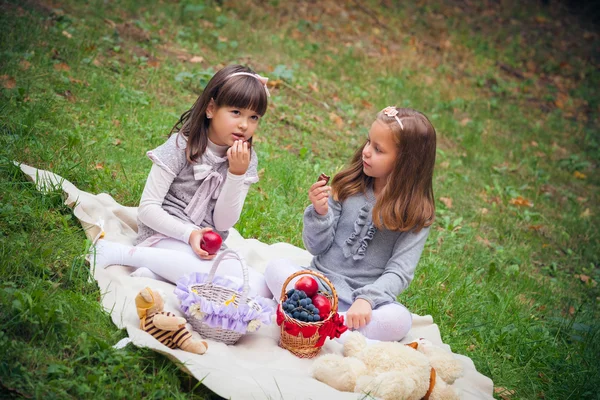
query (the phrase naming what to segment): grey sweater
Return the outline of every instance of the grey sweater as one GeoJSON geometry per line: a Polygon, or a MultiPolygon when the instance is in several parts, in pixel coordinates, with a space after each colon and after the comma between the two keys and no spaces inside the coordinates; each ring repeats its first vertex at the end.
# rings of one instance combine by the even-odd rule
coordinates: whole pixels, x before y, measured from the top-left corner
{"type": "Polygon", "coordinates": [[[414,276],[414,272],[429,232],[429,228],[423,228],[419,233],[378,230],[372,223],[372,210],[376,200],[370,188],[367,193],[354,195],[340,203],[330,198],[328,203],[329,209],[326,215],[317,214],[312,205],[306,208],[304,215],[303,239],[306,249],[314,256],[310,268],[325,274],[335,287],[340,301],[349,305],[359,298],[367,300],[374,309],[383,305],[397,301],[396,297],[407,288],[414,276]]]}

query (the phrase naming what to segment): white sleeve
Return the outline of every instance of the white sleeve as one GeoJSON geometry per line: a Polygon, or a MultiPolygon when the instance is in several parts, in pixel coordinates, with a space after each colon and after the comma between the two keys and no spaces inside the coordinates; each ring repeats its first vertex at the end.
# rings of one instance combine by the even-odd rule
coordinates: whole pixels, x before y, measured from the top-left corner
{"type": "Polygon", "coordinates": [[[175,176],[155,164],[153,164],[147,179],[138,210],[138,216],[139,220],[149,227],[158,232],[181,241],[185,243],[189,243],[189,237],[193,230],[197,228],[192,225],[187,224],[170,214],[162,208],[162,204],[175,176]]]}
{"type": "Polygon", "coordinates": [[[223,186],[216,203],[213,214],[214,228],[219,231],[226,231],[236,224],[240,216],[250,185],[244,182],[247,180],[246,175],[234,175],[228,171],[226,180],[223,186]]]}

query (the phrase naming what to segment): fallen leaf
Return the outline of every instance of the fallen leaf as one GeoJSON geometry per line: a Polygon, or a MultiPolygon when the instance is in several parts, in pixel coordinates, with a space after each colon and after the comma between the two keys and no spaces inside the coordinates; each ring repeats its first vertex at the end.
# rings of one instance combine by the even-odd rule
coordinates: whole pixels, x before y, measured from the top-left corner
{"type": "Polygon", "coordinates": [[[57,63],[59,64],[54,64],[54,69],[58,71],[69,71],[70,69],[70,67],[65,63],[57,63]]]}
{"type": "Polygon", "coordinates": [[[338,115],[333,112],[332,111],[329,115],[330,120],[335,123],[338,129],[342,129],[344,125],[343,119],[338,115]]]}
{"type": "Polygon", "coordinates": [[[539,15],[535,17],[535,21],[542,24],[547,22],[549,20],[543,16],[539,16],[539,15]]]}
{"type": "Polygon", "coordinates": [[[62,31],[62,35],[70,39],[72,38],[72,35],[68,32],[64,30],[62,31]]]}
{"type": "Polygon", "coordinates": [[[274,80],[270,80],[267,82],[267,86],[270,88],[277,88],[281,86],[282,82],[282,80],[276,79],[274,80]]]}
{"type": "Polygon", "coordinates": [[[491,243],[487,238],[483,238],[479,236],[476,237],[477,242],[481,243],[489,247],[493,247],[491,245],[491,243]]]}
{"type": "Polygon", "coordinates": [[[580,215],[581,218],[589,218],[592,214],[590,210],[590,208],[586,208],[580,215]]]}
{"type": "Polygon", "coordinates": [[[474,351],[476,347],[474,344],[472,344],[466,349],[469,351],[474,351]]]}
{"type": "Polygon", "coordinates": [[[494,197],[490,198],[489,203],[501,204],[501,198],[498,196],[492,196],[494,197]]]}
{"type": "Polygon", "coordinates": [[[501,387],[495,387],[494,389],[494,393],[498,395],[502,400],[509,400],[515,394],[515,390],[511,390],[501,387]]]}
{"type": "Polygon", "coordinates": [[[452,199],[447,197],[440,197],[440,201],[449,209],[452,208],[452,199]]]}
{"type": "Polygon", "coordinates": [[[449,167],[450,163],[449,161],[445,161],[441,163],[440,162],[440,167],[445,169],[449,167]]]}
{"type": "Polygon", "coordinates": [[[154,68],[158,68],[160,66],[160,62],[157,60],[149,60],[147,63],[148,66],[154,68]]]}
{"type": "Polygon", "coordinates": [[[188,60],[190,61],[188,62],[193,63],[202,63],[204,60],[204,58],[200,56],[194,56],[188,60]]]}
{"type": "Polygon", "coordinates": [[[531,142],[530,144],[534,147],[538,147],[538,143],[535,141],[531,141],[531,142]]]}
{"type": "Polygon", "coordinates": [[[575,178],[580,179],[585,179],[586,177],[586,175],[578,171],[574,171],[574,173],[573,174],[575,178]]]}
{"type": "Polygon", "coordinates": [[[69,81],[72,83],[81,84],[87,86],[89,86],[90,85],[86,82],[70,77],[69,76],[69,81]]]}
{"type": "Polygon", "coordinates": [[[118,25],[115,22],[107,18],[105,18],[104,21],[106,24],[113,28],[114,28],[118,25]]]}
{"type": "Polygon", "coordinates": [[[114,126],[119,127],[121,124],[119,120],[115,119],[113,119],[112,122],[114,126]]]}
{"type": "Polygon", "coordinates": [[[482,215],[485,215],[490,211],[486,208],[482,208],[479,210],[482,215]]]}
{"type": "Polygon", "coordinates": [[[104,164],[102,163],[98,163],[95,165],[95,169],[98,170],[104,169],[104,164]]]}
{"type": "Polygon", "coordinates": [[[2,82],[2,86],[7,89],[12,89],[16,87],[16,79],[8,75],[2,75],[1,77],[0,75],[0,79],[2,82]]]}
{"type": "Polygon", "coordinates": [[[520,196],[516,197],[518,198],[514,198],[510,200],[510,204],[526,207],[533,207],[533,203],[532,203],[528,200],[520,196]]]}
{"type": "Polygon", "coordinates": [[[465,126],[472,121],[470,118],[465,118],[461,120],[460,123],[461,126],[465,126]]]}
{"type": "Polygon", "coordinates": [[[451,48],[452,46],[451,42],[448,38],[447,40],[441,42],[440,44],[440,48],[446,50],[451,48]]]}
{"type": "Polygon", "coordinates": [[[590,279],[590,277],[586,275],[582,274],[578,275],[575,275],[575,277],[578,277],[582,282],[587,283],[590,279]]]}
{"type": "Polygon", "coordinates": [[[574,306],[570,306],[568,312],[570,316],[571,314],[571,316],[575,314],[575,310],[574,306]]]}
{"type": "Polygon", "coordinates": [[[30,62],[26,60],[22,60],[20,63],[21,69],[26,70],[28,70],[30,68],[31,64],[30,62]]]}
{"type": "Polygon", "coordinates": [[[69,101],[70,102],[75,102],[76,100],[75,96],[73,94],[70,90],[66,90],[62,93],[59,93],[59,95],[63,97],[69,101]]]}
{"type": "Polygon", "coordinates": [[[529,298],[523,294],[519,294],[517,298],[518,298],[519,302],[524,305],[532,306],[536,303],[535,302],[533,299],[529,298]]]}
{"type": "Polygon", "coordinates": [[[373,104],[369,102],[366,100],[362,99],[361,102],[362,106],[365,108],[369,109],[373,107],[373,104]]]}
{"type": "Polygon", "coordinates": [[[122,143],[121,139],[117,138],[113,141],[113,143],[116,147],[117,146],[121,144],[122,143]]]}
{"type": "Polygon", "coordinates": [[[557,108],[561,109],[565,109],[564,108],[566,104],[569,99],[569,97],[566,93],[562,92],[559,92],[556,97],[556,98],[554,102],[557,108]]]}
{"type": "Polygon", "coordinates": [[[318,93],[319,91],[318,87],[316,83],[315,84],[309,83],[308,86],[312,91],[318,93]]]}
{"type": "Polygon", "coordinates": [[[538,231],[542,228],[542,225],[529,225],[529,229],[531,230],[538,231]]]}

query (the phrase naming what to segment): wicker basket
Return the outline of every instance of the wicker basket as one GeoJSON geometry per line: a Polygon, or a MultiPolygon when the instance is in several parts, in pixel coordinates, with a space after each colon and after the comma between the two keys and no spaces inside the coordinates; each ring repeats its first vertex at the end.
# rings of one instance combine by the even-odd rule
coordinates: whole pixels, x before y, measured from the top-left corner
{"type": "MultiPolygon", "coordinates": [[[[220,253],[215,259],[207,279],[204,283],[190,285],[189,290],[204,301],[208,301],[218,305],[227,305],[232,304],[236,306],[242,304],[246,304],[250,307],[258,312],[262,312],[263,308],[258,302],[248,296],[249,289],[247,268],[237,253],[233,250],[227,249],[220,253]],[[233,288],[220,285],[214,283],[215,274],[220,262],[225,259],[238,259],[243,273],[243,287],[241,293],[233,288]]],[[[186,318],[193,328],[196,331],[204,338],[221,342],[230,345],[235,344],[241,337],[244,333],[219,327],[213,327],[205,323],[203,319],[199,319],[187,313],[186,318]]],[[[220,276],[220,280],[227,278],[220,276]]]]}
{"type": "Polygon", "coordinates": [[[301,270],[289,276],[283,285],[281,295],[281,300],[280,304],[287,299],[286,288],[290,281],[294,278],[300,275],[312,275],[320,279],[327,284],[331,290],[331,294],[319,292],[329,298],[332,305],[330,313],[327,317],[317,322],[306,322],[300,321],[289,316],[283,311],[283,323],[280,324],[280,330],[281,334],[279,343],[280,347],[287,349],[295,355],[301,358],[313,358],[320,352],[321,346],[316,345],[320,338],[319,329],[335,315],[337,314],[338,304],[338,297],[335,288],[331,282],[321,273],[309,270],[301,270]],[[311,336],[305,338],[301,332],[296,337],[288,332],[284,329],[286,324],[294,324],[300,328],[309,327],[317,327],[316,333],[311,336]]]}

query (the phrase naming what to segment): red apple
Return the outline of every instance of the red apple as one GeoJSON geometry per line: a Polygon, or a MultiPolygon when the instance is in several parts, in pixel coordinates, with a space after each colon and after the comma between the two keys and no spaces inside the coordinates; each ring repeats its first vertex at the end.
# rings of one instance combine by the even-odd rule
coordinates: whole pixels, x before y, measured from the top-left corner
{"type": "Polygon", "coordinates": [[[312,304],[319,309],[319,314],[322,320],[328,317],[330,312],[331,312],[331,303],[329,299],[325,296],[320,294],[318,294],[312,297],[312,304]]]}
{"type": "Polygon", "coordinates": [[[309,276],[303,276],[296,282],[294,288],[297,290],[301,290],[306,293],[307,297],[311,298],[317,293],[318,289],[318,285],[317,281],[313,278],[309,276]]]}
{"type": "Polygon", "coordinates": [[[204,233],[201,239],[200,243],[200,247],[211,255],[216,254],[221,247],[222,243],[222,239],[220,235],[213,231],[209,231],[204,233]]]}

